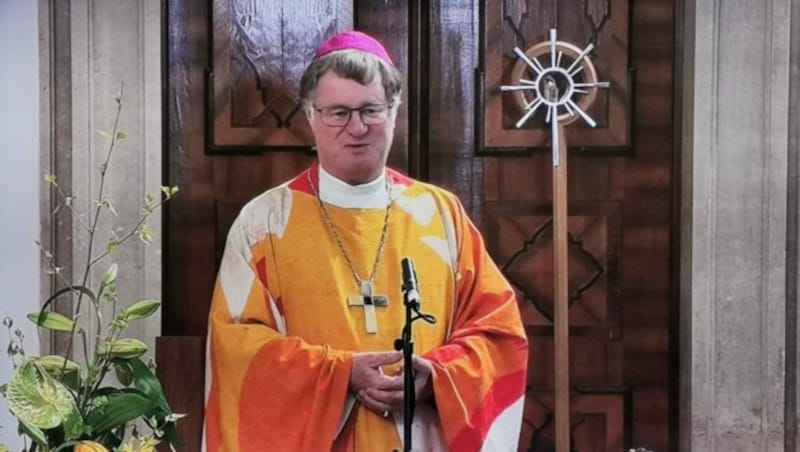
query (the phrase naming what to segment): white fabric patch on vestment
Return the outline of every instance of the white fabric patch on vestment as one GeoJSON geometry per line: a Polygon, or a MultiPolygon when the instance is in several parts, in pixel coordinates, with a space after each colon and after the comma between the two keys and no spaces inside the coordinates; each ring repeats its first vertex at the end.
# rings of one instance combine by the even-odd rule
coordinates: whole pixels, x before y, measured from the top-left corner
{"type": "MultiPolygon", "coordinates": [[[[413,450],[417,450],[429,452],[448,452],[448,450],[439,418],[437,410],[429,403],[419,403],[415,407],[411,431],[413,450]]],[[[404,415],[403,410],[392,412],[396,428],[402,442],[404,438],[404,415]]]]}
{"type": "Polygon", "coordinates": [[[448,242],[446,240],[439,237],[431,236],[425,236],[421,237],[421,241],[426,244],[445,262],[452,267],[454,259],[450,254],[450,250],[448,246],[448,242]]]}
{"type": "Polygon", "coordinates": [[[283,237],[288,223],[293,201],[292,190],[288,188],[288,182],[260,195],[249,202],[242,210],[237,221],[241,223],[246,232],[249,244],[259,241],[268,234],[275,234],[279,239],[283,237]]]}
{"type": "Polygon", "coordinates": [[[272,314],[276,324],[277,331],[283,335],[286,335],[287,331],[285,318],[271,294],[268,294],[269,304],[272,314]]]}
{"type": "Polygon", "coordinates": [[[412,216],[418,224],[425,226],[429,225],[433,216],[436,211],[436,205],[432,195],[428,193],[424,193],[423,195],[416,197],[402,196],[396,197],[396,202],[397,206],[412,216]]]}
{"type": "Polygon", "coordinates": [[[228,237],[219,272],[219,279],[221,287],[228,305],[228,309],[234,321],[238,322],[242,314],[248,299],[251,288],[257,276],[249,264],[252,254],[249,246],[244,240],[244,236],[235,222],[228,237]]]}
{"type": "MultiPolygon", "coordinates": [[[[456,272],[459,267],[458,262],[458,244],[455,227],[450,212],[444,211],[440,211],[440,217],[442,221],[449,254],[451,261],[451,266],[456,272]]],[[[460,274],[456,276],[460,279],[460,274]]]]}
{"type": "Polygon", "coordinates": [[[501,452],[503,451],[516,452],[518,448],[518,440],[520,432],[524,406],[524,395],[509,406],[495,418],[486,435],[481,451],[484,452],[501,452]]]}
{"type": "Polygon", "coordinates": [[[287,182],[258,196],[245,205],[231,227],[220,267],[219,276],[221,286],[228,304],[229,311],[234,320],[238,322],[246,305],[253,284],[257,282],[258,276],[252,266],[252,246],[268,235],[273,234],[281,238],[286,230],[292,205],[292,193],[287,182]]]}

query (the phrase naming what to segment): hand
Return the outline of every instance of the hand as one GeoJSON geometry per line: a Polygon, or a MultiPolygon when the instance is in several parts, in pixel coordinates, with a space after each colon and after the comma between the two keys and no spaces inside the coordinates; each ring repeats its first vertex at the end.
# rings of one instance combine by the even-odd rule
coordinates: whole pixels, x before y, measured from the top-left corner
{"type": "Polygon", "coordinates": [[[350,390],[365,407],[382,415],[392,409],[393,403],[389,403],[396,397],[395,393],[399,393],[402,407],[403,375],[386,376],[381,369],[381,366],[395,365],[402,362],[402,353],[397,351],[387,352],[356,353],[353,357],[350,379],[350,390]],[[388,397],[382,396],[377,399],[368,395],[367,390],[371,390],[393,395],[388,397]]]}
{"type": "MultiPolygon", "coordinates": [[[[367,387],[361,390],[357,394],[359,399],[369,408],[381,414],[397,410],[402,410],[404,406],[404,390],[403,373],[401,369],[399,374],[391,378],[399,383],[399,387],[394,384],[383,388],[377,387],[367,387]]],[[[431,376],[433,369],[433,365],[429,360],[416,356],[412,356],[412,364],[414,375],[415,398],[417,402],[422,402],[430,399],[433,394],[431,376]]]]}

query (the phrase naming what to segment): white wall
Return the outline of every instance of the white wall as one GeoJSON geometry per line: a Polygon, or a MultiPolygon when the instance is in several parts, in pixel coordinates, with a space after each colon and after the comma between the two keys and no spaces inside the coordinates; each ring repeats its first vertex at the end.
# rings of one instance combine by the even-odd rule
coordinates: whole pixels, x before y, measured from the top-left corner
{"type": "MultiPolygon", "coordinates": [[[[39,86],[38,9],[36,0],[1,0],[0,5],[0,60],[6,63],[0,74],[0,318],[9,316],[15,320],[14,328],[20,328],[24,333],[26,350],[30,353],[38,353],[39,347],[36,331],[25,317],[28,312],[35,311],[39,304],[40,282],[38,250],[33,241],[39,238],[40,224],[39,203],[39,135],[39,86]]],[[[0,397],[0,444],[5,443],[13,450],[20,450],[22,444],[16,434],[17,427],[8,410],[4,400],[0,397]]],[[[12,368],[6,352],[9,339],[4,327],[0,332],[0,384],[8,381],[12,368]]]]}

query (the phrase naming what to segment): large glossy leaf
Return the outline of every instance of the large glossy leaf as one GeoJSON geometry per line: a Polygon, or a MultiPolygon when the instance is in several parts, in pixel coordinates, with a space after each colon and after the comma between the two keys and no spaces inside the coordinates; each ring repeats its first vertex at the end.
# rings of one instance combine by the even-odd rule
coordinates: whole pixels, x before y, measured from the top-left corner
{"type": "Polygon", "coordinates": [[[7,386],[5,395],[9,408],[20,421],[37,428],[46,430],[54,428],[60,425],[69,418],[77,415],[77,409],[72,396],[68,388],[52,377],[39,365],[33,359],[18,367],[7,386]]]}
{"type": "Polygon", "coordinates": [[[156,401],[152,400],[139,391],[127,390],[125,392],[121,392],[107,396],[106,403],[90,412],[87,416],[87,423],[93,434],[97,435],[118,427],[151,412],[156,405],[156,401]]]}
{"type": "Polygon", "coordinates": [[[132,372],[134,386],[150,398],[157,402],[157,406],[165,410],[169,411],[169,407],[163,393],[163,389],[158,380],[147,365],[139,358],[127,360],[132,372]]]}
{"type": "MultiPolygon", "coordinates": [[[[135,387],[139,389],[149,397],[157,402],[155,415],[160,423],[163,423],[167,416],[173,415],[171,409],[163,393],[163,389],[158,380],[147,365],[140,358],[135,358],[128,361],[133,375],[133,383],[135,387]]],[[[176,445],[180,443],[180,441],[174,421],[162,427],[166,438],[171,444],[176,445]]]]}
{"type": "Polygon", "coordinates": [[[37,444],[42,447],[46,449],[47,447],[47,439],[43,431],[39,428],[29,424],[19,418],[19,431],[26,435],[30,438],[37,444]]]}
{"type": "Polygon", "coordinates": [[[131,385],[133,380],[133,375],[131,367],[128,360],[118,359],[114,361],[114,369],[116,376],[118,380],[123,386],[127,387],[131,385]]]}

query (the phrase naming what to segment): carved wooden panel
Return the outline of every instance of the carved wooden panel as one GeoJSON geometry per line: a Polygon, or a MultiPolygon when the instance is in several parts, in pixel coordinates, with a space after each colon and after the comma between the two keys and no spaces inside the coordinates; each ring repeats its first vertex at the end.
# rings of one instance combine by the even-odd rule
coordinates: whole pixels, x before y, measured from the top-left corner
{"type": "MultiPolygon", "coordinates": [[[[572,334],[595,335],[612,339],[619,336],[620,312],[618,265],[618,254],[621,237],[620,203],[612,202],[574,202],[569,207],[568,231],[569,309],[569,321],[572,334]]],[[[554,287],[552,209],[551,205],[521,206],[517,203],[496,203],[489,206],[489,224],[487,242],[494,252],[493,256],[517,292],[525,325],[530,333],[536,335],[552,335],[552,326],[554,306],[554,287]]]]}
{"type": "Polygon", "coordinates": [[[353,0],[273,0],[267,1],[245,0],[215,0],[211,6],[213,52],[211,69],[208,75],[207,115],[208,151],[227,153],[260,152],[273,148],[284,150],[294,148],[309,150],[314,145],[311,132],[297,96],[302,73],[317,48],[325,39],[339,32],[353,27],[353,0]]]}
{"type": "MultiPolygon", "coordinates": [[[[514,126],[523,113],[513,93],[501,93],[500,85],[515,84],[519,80],[511,80],[511,71],[518,59],[513,50],[515,46],[524,51],[536,44],[547,40],[550,28],[557,28],[558,40],[573,44],[582,49],[591,42],[595,47],[589,55],[597,71],[598,80],[610,82],[610,88],[598,90],[597,100],[588,108],[588,113],[598,123],[594,129],[578,121],[566,128],[567,142],[571,148],[612,151],[627,150],[630,146],[632,111],[632,83],[629,70],[629,0],[488,0],[484,10],[482,49],[483,83],[478,85],[477,96],[480,103],[477,113],[482,126],[477,128],[479,153],[518,153],[535,148],[545,148],[550,141],[549,125],[545,124],[542,114],[538,114],[519,129],[514,126]]],[[[559,66],[567,67],[572,61],[565,55],[559,66]]]]}
{"type": "MultiPolygon", "coordinates": [[[[624,388],[594,388],[585,390],[579,389],[572,394],[570,412],[571,451],[588,452],[618,452],[630,445],[630,392],[624,388]]],[[[552,394],[529,391],[526,397],[523,434],[520,439],[520,450],[531,452],[555,452],[554,429],[554,404],[552,394]]]]}

